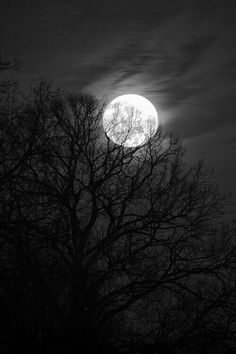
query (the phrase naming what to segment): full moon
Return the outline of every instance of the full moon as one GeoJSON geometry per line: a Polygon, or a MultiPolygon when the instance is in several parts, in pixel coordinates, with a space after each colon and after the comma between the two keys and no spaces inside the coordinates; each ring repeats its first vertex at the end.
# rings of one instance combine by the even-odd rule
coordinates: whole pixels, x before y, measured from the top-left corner
{"type": "Polygon", "coordinates": [[[112,140],[114,144],[122,145],[126,147],[136,147],[145,144],[156,133],[158,126],[158,114],[153,104],[149,100],[142,96],[134,94],[126,94],[117,97],[110,102],[105,109],[103,116],[103,126],[108,138],[112,140]]]}

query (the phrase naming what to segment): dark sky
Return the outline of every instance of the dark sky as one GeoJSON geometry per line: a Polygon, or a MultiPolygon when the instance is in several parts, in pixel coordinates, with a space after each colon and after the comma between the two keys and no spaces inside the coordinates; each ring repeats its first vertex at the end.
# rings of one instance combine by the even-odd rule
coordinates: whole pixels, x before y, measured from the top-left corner
{"type": "Polygon", "coordinates": [[[104,0],[14,0],[2,0],[1,11],[0,54],[3,60],[18,60],[21,64],[19,70],[0,70],[0,79],[5,77],[17,79],[24,88],[38,82],[41,77],[53,82],[56,87],[89,92],[99,97],[110,99],[122,93],[135,93],[144,95],[152,101],[158,111],[161,124],[181,136],[187,148],[187,158],[191,160],[205,158],[208,164],[216,169],[221,187],[233,190],[232,209],[236,210],[236,24],[236,1],[220,0],[171,0],[128,0],[124,1],[104,0]]]}

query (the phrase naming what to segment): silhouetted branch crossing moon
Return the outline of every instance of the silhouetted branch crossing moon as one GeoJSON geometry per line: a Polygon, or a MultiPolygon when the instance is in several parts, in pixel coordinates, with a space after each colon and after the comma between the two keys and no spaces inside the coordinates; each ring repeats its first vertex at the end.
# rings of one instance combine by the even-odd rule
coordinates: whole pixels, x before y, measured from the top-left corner
{"type": "Polygon", "coordinates": [[[158,126],[158,114],[153,104],[149,100],[142,96],[133,94],[128,94],[119,96],[110,102],[104,111],[103,122],[104,129],[109,138],[116,144],[125,146],[126,147],[136,147],[145,144],[156,133],[158,126]]]}

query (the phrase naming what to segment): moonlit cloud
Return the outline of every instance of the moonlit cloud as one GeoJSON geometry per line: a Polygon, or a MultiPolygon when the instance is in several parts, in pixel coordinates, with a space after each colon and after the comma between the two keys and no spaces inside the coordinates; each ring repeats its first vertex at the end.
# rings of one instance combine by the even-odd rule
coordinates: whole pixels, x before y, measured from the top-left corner
{"type": "MultiPolygon", "coordinates": [[[[143,95],[152,101],[158,109],[160,123],[178,134],[188,143],[189,147],[201,144],[203,154],[199,151],[198,156],[211,160],[206,135],[211,142],[214,136],[221,137],[220,131],[224,131],[225,139],[235,124],[236,108],[235,94],[236,90],[236,27],[235,23],[236,7],[235,1],[231,0],[199,1],[195,0],[165,1],[152,0],[145,3],[139,0],[113,2],[108,0],[95,1],[59,0],[38,0],[32,5],[29,1],[5,3],[3,7],[2,35],[1,40],[2,45],[0,54],[10,59],[17,58],[21,63],[21,69],[13,74],[25,88],[43,77],[53,81],[54,85],[74,90],[84,90],[108,100],[125,93],[134,93],[143,95]]],[[[229,150],[222,144],[219,159],[228,161],[229,150]]],[[[231,161],[236,159],[236,143],[232,140],[231,151],[231,161]]],[[[225,168],[225,175],[229,175],[233,165],[229,160],[229,164],[225,168]]]]}

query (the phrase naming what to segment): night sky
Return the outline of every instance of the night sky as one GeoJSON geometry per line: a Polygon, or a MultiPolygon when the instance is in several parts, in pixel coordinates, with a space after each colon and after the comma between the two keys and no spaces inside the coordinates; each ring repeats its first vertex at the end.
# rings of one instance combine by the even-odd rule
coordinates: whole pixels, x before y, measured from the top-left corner
{"type": "Polygon", "coordinates": [[[0,71],[0,79],[9,78],[19,81],[21,87],[25,89],[45,78],[55,86],[75,91],[84,91],[109,100],[120,94],[133,93],[144,95],[156,106],[161,124],[181,137],[187,148],[187,159],[193,161],[203,157],[208,165],[216,169],[222,190],[232,190],[233,198],[230,204],[231,211],[236,210],[236,21],[236,1],[208,0],[203,1],[179,0],[172,1],[144,0],[119,1],[105,0],[53,0],[15,1],[7,0],[1,6],[0,54],[1,58],[0,68],[10,69],[0,71]],[[21,63],[17,71],[12,67],[15,59],[21,63]]]}

